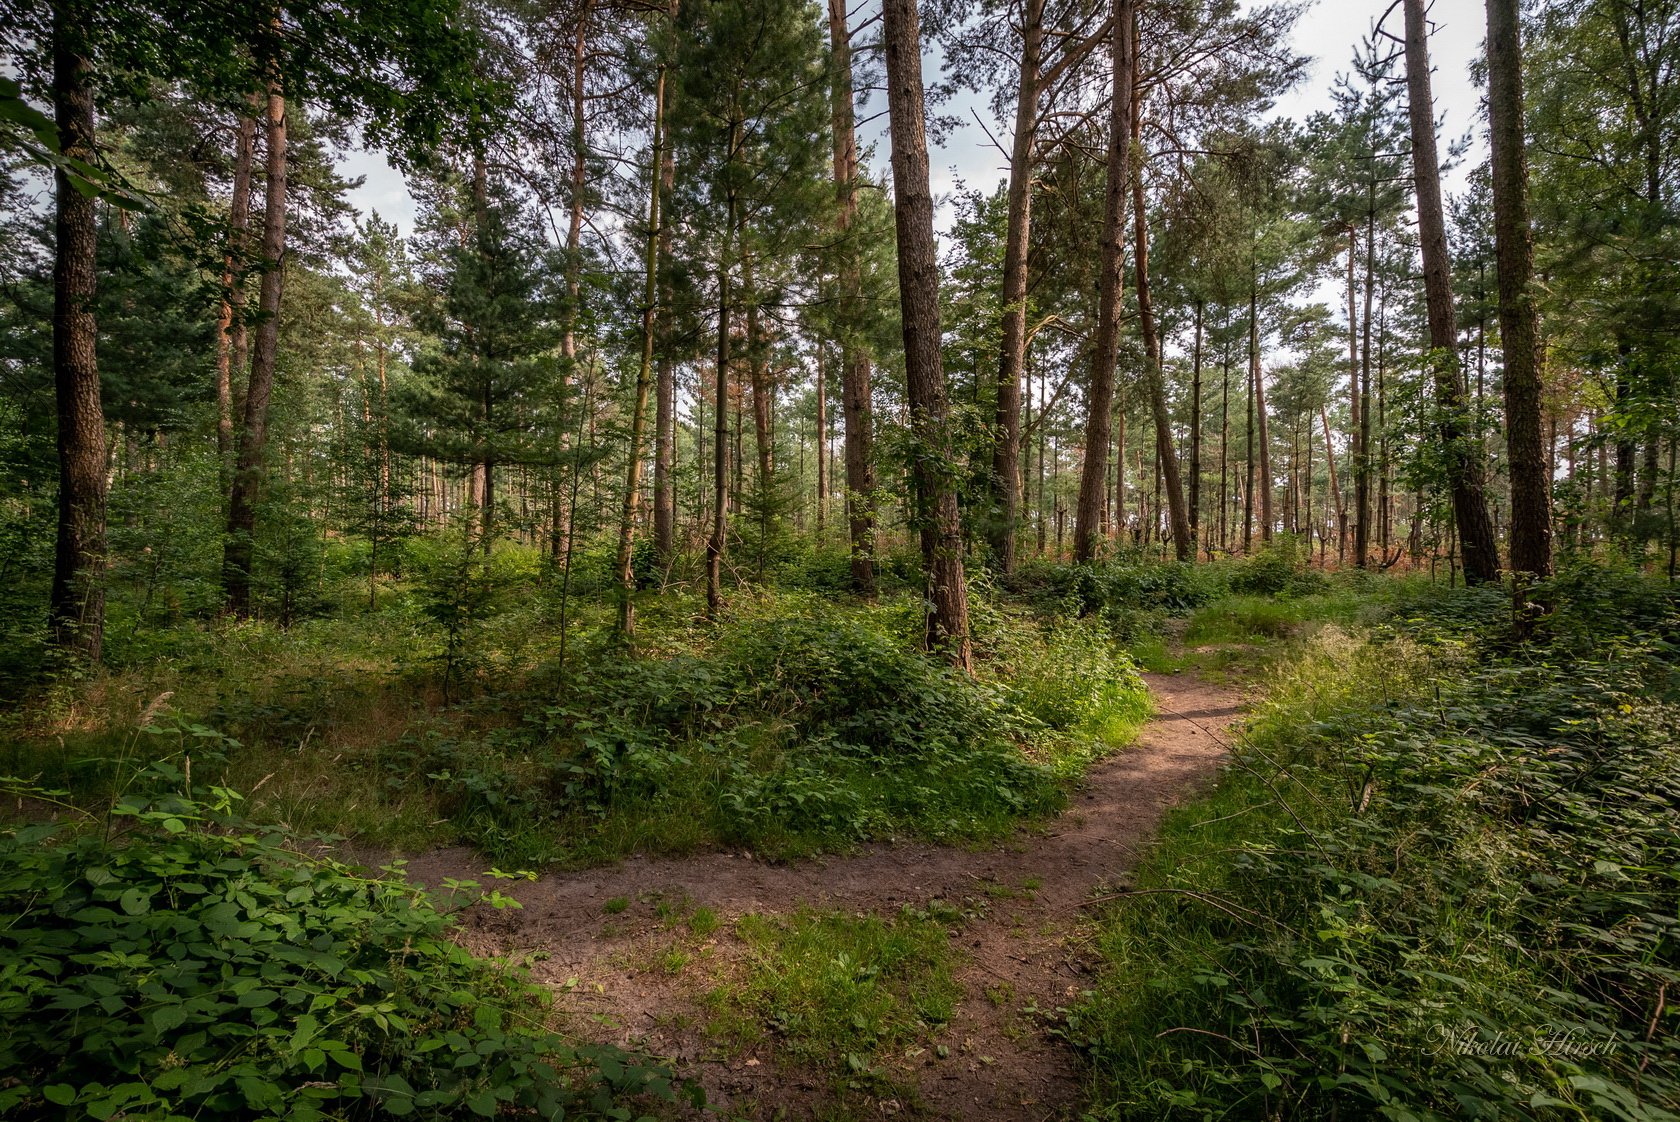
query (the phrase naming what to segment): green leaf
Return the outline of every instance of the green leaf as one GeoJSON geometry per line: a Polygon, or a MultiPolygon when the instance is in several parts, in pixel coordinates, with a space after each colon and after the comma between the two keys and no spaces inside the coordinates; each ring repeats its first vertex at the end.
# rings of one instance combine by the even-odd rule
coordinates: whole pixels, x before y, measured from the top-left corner
{"type": "Polygon", "coordinates": [[[42,1088],[42,1095],[50,1102],[60,1106],[68,1106],[75,1102],[77,1097],[77,1089],[69,1084],[53,1084],[42,1088]]]}

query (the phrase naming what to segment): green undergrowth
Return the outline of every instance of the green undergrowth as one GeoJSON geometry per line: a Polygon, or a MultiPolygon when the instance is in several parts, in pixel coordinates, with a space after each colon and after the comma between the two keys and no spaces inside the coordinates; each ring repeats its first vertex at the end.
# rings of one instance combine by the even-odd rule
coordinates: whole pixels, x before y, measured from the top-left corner
{"type": "Polygon", "coordinates": [[[1099,621],[1048,615],[976,591],[978,674],[970,679],[916,649],[916,601],[906,598],[865,605],[794,592],[742,596],[718,628],[696,624],[693,603],[676,595],[641,612],[637,651],[625,651],[585,616],[562,662],[552,641],[504,638],[546,626],[539,605],[508,608],[480,653],[459,659],[488,670],[456,679],[450,702],[416,629],[399,632],[416,650],[336,621],[314,621],[287,632],[244,625],[215,634],[210,653],[183,658],[182,689],[157,665],[86,692],[62,730],[11,739],[9,770],[70,791],[83,804],[110,797],[126,767],[207,734],[235,740],[216,780],[252,792],[254,809],[305,832],[349,836],[361,845],[407,850],[464,841],[503,865],[588,864],[635,852],[682,852],[726,844],[784,858],[903,834],[956,842],[994,838],[1062,806],[1065,786],[1095,758],[1129,742],[1148,713],[1148,696],[1132,663],[1099,621]]]}
{"type": "Polygon", "coordinates": [[[1170,814],[1157,847],[1133,875],[1130,893],[1103,911],[1098,946],[1106,963],[1095,991],[1070,1017],[1069,1030],[1092,1058],[1091,1118],[1673,1119],[1680,1106],[1680,1017],[1671,996],[1680,989],[1680,663],[1680,600],[1640,577],[1577,573],[1541,590],[1556,606],[1516,640],[1509,591],[1395,588],[1387,621],[1362,637],[1323,627],[1273,664],[1268,691],[1215,792],[1170,814]]]}
{"type": "Polygon", "coordinates": [[[930,1038],[950,1021],[962,991],[953,974],[956,954],[950,943],[949,928],[964,918],[956,909],[935,902],[925,909],[907,908],[890,918],[803,909],[781,916],[747,915],[734,925],[744,952],[705,998],[713,1013],[712,1034],[741,1050],[767,1039],[774,1043],[774,1057],[817,1068],[835,1079],[841,1090],[876,1090],[889,1078],[877,1064],[916,1047],[930,1047],[930,1038]]]}
{"type": "MultiPolygon", "coordinates": [[[[457,1119],[504,1117],[629,1118],[679,1095],[669,1071],[614,1048],[574,1043],[552,1029],[546,999],[515,970],[470,956],[452,937],[453,920],[401,879],[372,880],[343,865],[299,851],[284,831],[254,825],[240,815],[235,791],[211,786],[195,798],[184,758],[148,767],[102,819],[22,827],[0,835],[0,1007],[7,1029],[0,1037],[0,1116],[21,1120],[84,1118],[181,1122],[195,1118],[266,1120],[457,1119]]],[[[509,906],[499,893],[472,894],[470,885],[451,885],[468,898],[509,906]]],[[[51,794],[10,784],[7,794],[44,800],[51,794]]]]}

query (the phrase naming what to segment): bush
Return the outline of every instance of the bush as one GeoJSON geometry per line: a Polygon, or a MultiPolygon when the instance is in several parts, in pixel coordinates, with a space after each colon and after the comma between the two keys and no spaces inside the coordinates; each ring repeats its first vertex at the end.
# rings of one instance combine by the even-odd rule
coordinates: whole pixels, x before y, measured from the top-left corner
{"type": "Polygon", "coordinates": [[[1078,616],[1103,615],[1117,630],[1133,632],[1117,636],[1126,640],[1149,628],[1146,617],[1150,614],[1178,614],[1216,600],[1224,591],[1218,571],[1208,566],[1151,560],[1135,554],[1123,554],[1100,564],[1074,565],[1038,560],[1027,563],[1004,580],[1004,589],[1023,597],[1041,613],[1078,616]]]}
{"type": "MultiPolygon", "coordinates": [[[[206,800],[168,794],[124,796],[105,831],[32,826],[0,834],[0,998],[8,1029],[0,1041],[0,1113],[8,1118],[261,1119],[483,1118],[512,1113],[540,1117],[629,1117],[614,1104],[633,1094],[674,1097],[669,1075],[611,1047],[575,1047],[547,1029],[540,993],[507,969],[473,958],[450,938],[451,920],[400,879],[372,881],[337,863],[292,851],[284,835],[239,820],[235,792],[213,787],[206,800]]],[[[184,784],[183,774],[163,763],[151,775],[172,785],[184,784]]]]}
{"type": "Polygon", "coordinates": [[[1327,590],[1330,584],[1324,574],[1310,567],[1310,553],[1294,535],[1283,535],[1276,538],[1257,553],[1233,564],[1229,578],[1229,590],[1239,594],[1301,597],[1319,594],[1327,590]]]}
{"type": "Polygon", "coordinates": [[[384,756],[394,785],[424,774],[442,809],[467,837],[497,859],[551,860],[562,832],[575,843],[661,815],[686,818],[685,842],[719,839],[791,854],[903,831],[953,838],[996,835],[1021,817],[1053,810],[1062,798],[1055,776],[1023,751],[1040,725],[1013,705],[1006,690],[970,679],[907,645],[895,633],[899,615],[891,608],[841,614],[808,608],[810,614],[746,613],[730,622],[708,652],[648,659],[605,647],[579,657],[564,678],[512,707],[526,712],[522,727],[472,735],[416,735],[384,756]]]}

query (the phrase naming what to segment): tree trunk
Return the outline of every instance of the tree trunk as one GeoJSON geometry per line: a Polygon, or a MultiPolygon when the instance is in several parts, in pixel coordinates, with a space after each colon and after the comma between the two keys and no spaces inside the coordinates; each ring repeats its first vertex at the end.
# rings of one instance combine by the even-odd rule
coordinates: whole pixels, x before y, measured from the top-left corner
{"type": "MultiPolygon", "coordinates": [[[[721,567],[726,545],[728,510],[729,457],[728,446],[729,436],[728,413],[731,317],[730,298],[730,254],[738,220],[738,207],[735,191],[727,191],[723,246],[720,250],[718,284],[718,328],[716,356],[713,477],[714,491],[713,521],[706,554],[706,580],[707,616],[716,621],[721,611],[721,567]]],[[[740,144],[741,122],[732,121],[726,137],[726,162],[735,161],[740,144]]]]}
{"type": "Polygon", "coordinates": [[[1039,118],[1040,74],[1044,35],[1044,0],[1025,0],[1022,31],[1023,42],[1008,189],[1002,288],[1001,344],[997,379],[992,458],[993,509],[989,517],[989,541],[998,569],[1005,573],[1013,571],[1020,498],[1019,459],[1021,398],[1021,377],[1026,346],[1026,315],[1034,148],[1039,118]]]}
{"type": "Polygon", "coordinates": [[[1364,569],[1369,565],[1370,516],[1371,378],[1373,339],[1375,272],[1375,180],[1368,183],[1368,201],[1364,290],[1363,345],[1356,396],[1359,404],[1358,441],[1353,459],[1355,503],[1355,565],[1364,569]]]}
{"type": "Polygon", "coordinates": [[[1202,370],[1205,302],[1198,298],[1195,305],[1194,334],[1192,353],[1192,393],[1190,431],[1189,523],[1192,539],[1193,553],[1201,538],[1200,515],[1201,511],[1202,439],[1201,417],[1202,411],[1202,370]]]}
{"type": "Polygon", "coordinates": [[[748,372],[751,390],[760,510],[761,547],[764,535],[768,533],[774,490],[774,453],[771,427],[773,403],[773,393],[766,355],[766,340],[764,336],[753,258],[749,255],[745,259],[743,269],[743,287],[747,300],[747,324],[748,372]]]}
{"type": "Polygon", "coordinates": [[[1132,145],[1136,154],[1132,170],[1132,185],[1135,240],[1134,268],[1139,317],[1145,352],[1145,376],[1154,428],[1158,470],[1161,484],[1165,489],[1176,558],[1182,562],[1192,560],[1193,552],[1190,525],[1164,390],[1160,341],[1151,298],[1146,201],[1143,179],[1144,154],[1141,142],[1141,98],[1134,94],[1132,110],[1132,145]]]}
{"type": "Polygon", "coordinates": [[[857,339],[861,318],[861,274],[851,233],[857,215],[856,188],[858,172],[852,66],[846,0],[828,0],[833,79],[831,100],[837,204],[837,232],[842,248],[839,282],[843,441],[852,584],[855,591],[869,597],[875,592],[875,482],[873,452],[871,372],[869,356],[857,339]]]}
{"type": "Polygon", "coordinates": [[[1484,468],[1476,445],[1467,431],[1463,385],[1456,356],[1456,332],[1449,257],[1439,179],[1425,18],[1425,0],[1404,0],[1406,31],[1406,63],[1414,176],[1437,403],[1439,439],[1446,457],[1459,542],[1467,584],[1497,581],[1499,562],[1484,491],[1484,468]]]}
{"type": "Polygon", "coordinates": [[[660,207],[664,159],[664,100],[667,69],[662,63],[657,69],[654,90],[654,124],[649,187],[648,220],[644,250],[644,296],[641,361],[636,379],[631,413],[625,487],[618,537],[617,565],[620,593],[617,627],[621,637],[627,640],[633,635],[635,580],[633,566],[634,531],[640,497],[643,443],[645,437],[647,405],[653,382],[656,325],[659,313],[659,250],[662,222],[660,207]]]}
{"type": "MultiPolygon", "coordinates": [[[[1347,310],[1349,325],[1349,400],[1350,406],[1349,451],[1355,467],[1355,541],[1362,541],[1365,533],[1363,522],[1365,512],[1357,504],[1357,479],[1362,437],[1361,426],[1362,421],[1360,383],[1360,323],[1357,305],[1356,266],[1357,227],[1351,224],[1348,228],[1347,287],[1347,310]]],[[[1339,494],[1336,501],[1339,522],[1345,525],[1345,511],[1339,494]]],[[[1364,553],[1362,548],[1355,547],[1355,564],[1364,567],[1364,553]]],[[[1330,455],[1333,479],[1334,454],[1329,452],[1329,432],[1326,426],[1327,451],[1330,455]]],[[[1343,543],[1339,542],[1339,557],[1343,551],[1343,543]]]]}
{"type": "MultiPolygon", "coordinates": [[[[97,359],[97,329],[94,310],[97,275],[97,217],[95,200],[79,191],[61,166],[55,176],[54,312],[52,338],[59,474],[55,560],[49,611],[50,639],[56,647],[76,652],[95,664],[101,657],[104,613],[105,520],[106,510],[105,433],[97,359]]],[[[92,164],[94,157],[95,120],[90,67],[76,17],[61,0],[52,7],[53,104],[60,151],[64,156],[92,164]]]]}
{"type": "Polygon", "coordinates": [[[930,189],[917,0],[883,0],[883,15],[901,306],[911,433],[916,446],[913,473],[927,587],[924,641],[929,650],[941,651],[955,666],[972,673],[961,529],[954,476],[955,461],[948,421],[938,296],[939,273],[933,229],[933,203],[930,189]]]}
{"type": "MultiPolygon", "coordinates": [[[[577,357],[576,327],[579,319],[582,288],[581,238],[587,182],[587,107],[586,86],[589,26],[594,0],[583,0],[576,13],[572,47],[571,102],[571,160],[565,266],[566,310],[561,345],[562,358],[561,383],[563,401],[573,384],[577,357]]],[[[552,559],[556,562],[571,555],[576,486],[565,503],[559,502],[560,478],[557,473],[553,481],[556,499],[551,512],[550,545],[552,559]]],[[[567,428],[561,424],[557,447],[563,461],[572,446],[567,428]]]]}
{"type": "Polygon", "coordinates": [[[1339,526],[1345,526],[1346,516],[1343,499],[1339,489],[1335,458],[1331,441],[1331,432],[1326,409],[1321,405],[1319,413],[1325,440],[1325,455],[1328,474],[1328,488],[1332,497],[1339,526]]]}
{"type": "Polygon", "coordinates": [[[815,514],[817,539],[820,543],[825,538],[825,523],[828,486],[828,452],[826,359],[824,350],[820,345],[816,348],[815,423],[817,445],[816,466],[816,499],[815,514]]]}
{"type": "Polygon", "coordinates": [[[232,383],[236,347],[233,335],[236,321],[236,305],[242,310],[244,302],[243,284],[245,245],[249,221],[249,206],[256,120],[251,114],[240,113],[236,125],[234,167],[225,254],[221,279],[222,294],[218,317],[216,378],[217,412],[217,443],[222,494],[227,494],[231,483],[235,435],[232,383]]]}
{"type": "Polygon", "coordinates": [[[1268,413],[1265,395],[1264,378],[1260,354],[1257,309],[1257,275],[1251,272],[1250,310],[1250,353],[1253,411],[1257,424],[1258,455],[1257,460],[1258,479],[1256,485],[1258,492],[1262,542],[1270,542],[1273,528],[1273,477],[1270,455],[1268,413]]]}
{"type": "Polygon", "coordinates": [[[1497,272],[1501,342],[1504,356],[1504,395],[1511,496],[1510,567],[1515,571],[1545,578],[1552,570],[1550,482],[1541,434],[1541,402],[1540,335],[1532,288],[1533,244],[1528,201],[1528,174],[1525,150],[1518,0],[1487,0],[1491,161],[1498,264],[1497,272]]]}
{"type": "Polygon", "coordinates": [[[1110,144],[1107,161],[1104,219],[1099,249],[1100,256],[1098,325],[1093,351],[1083,463],[1075,524],[1075,560],[1082,563],[1093,561],[1097,547],[1104,494],[1104,466],[1113,410],[1123,287],[1123,246],[1126,197],[1130,176],[1131,105],[1135,84],[1134,0],[1114,0],[1111,40],[1113,83],[1110,117],[1110,144]]]}
{"type": "MultiPolygon", "coordinates": [[[[653,513],[655,557],[662,570],[670,568],[675,554],[676,497],[675,492],[677,412],[675,364],[672,357],[673,336],[673,296],[668,269],[659,270],[658,310],[658,336],[653,513]]],[[[663,193],[669,195],[674,185],[674,157],[670,145],[666,144],[660,167],[663,193]]],[[[657,253],[664,262],[671,259],[673,234],[671,224],[661,221],[657,253]]]]}
{"type": "Polygon", "coordinates": [[[265,116],[266,172],[262,275],[259,292],[259,317],[228,508],[227,535],[224,546],[222,580],[228,611],[244,617],[250,613],[250,570],[254,551],[255,503],[263,480],[269,406],[277,360],[279,317],[283,282],[287,195],[287,128],[284,99],[277,74],[268,78],[265,116]]]}
{"type": "Polygon", "coordinates": [[[1227,305],[1224,317],[1221,371],[1222,375],[1220,427],[1220,469],[1218,531],[1218,540],[1221,549],[1229,550],[1230,546],[1228,533],[1230,504],[1228,500],[1230,485],[1228,468],[1230,366],[1229,309],[1227,305]]]}

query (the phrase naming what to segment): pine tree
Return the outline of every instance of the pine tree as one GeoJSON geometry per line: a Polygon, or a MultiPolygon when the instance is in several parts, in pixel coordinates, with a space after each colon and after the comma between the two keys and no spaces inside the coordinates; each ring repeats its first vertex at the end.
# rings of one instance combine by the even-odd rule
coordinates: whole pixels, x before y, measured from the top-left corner
{"type": "Polygon", "coordinates": [[[498,473],[507,467],[555,464],[564,420],[559,345],[565,327],[561,318],[563,273],[531,210],[499,184],[492,185],[480,206],[459,183],[451,182],[425,221],[421,272],[426,291],[415,315],[416,326],[434,337],[433,345],[416,356],[413,378],[398,393],[394,444],[474,473],[480,544],[488,552],[495,537],[498,473]]]}

